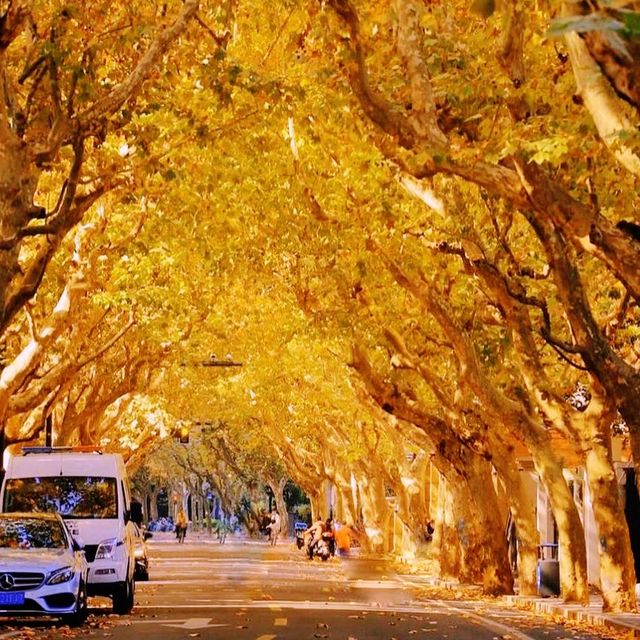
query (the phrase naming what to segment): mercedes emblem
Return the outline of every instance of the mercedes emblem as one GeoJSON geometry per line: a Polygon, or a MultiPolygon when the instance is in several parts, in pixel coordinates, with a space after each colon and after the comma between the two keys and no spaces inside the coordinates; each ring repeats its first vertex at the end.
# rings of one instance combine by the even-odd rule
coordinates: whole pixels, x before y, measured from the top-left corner
{"type": "Polygon", "coordinates": [[[14,577],[10,573],[5,573],[0,576],[0,588],[6,591],[11,589],[14,587],[15,583],[14,577]]]}

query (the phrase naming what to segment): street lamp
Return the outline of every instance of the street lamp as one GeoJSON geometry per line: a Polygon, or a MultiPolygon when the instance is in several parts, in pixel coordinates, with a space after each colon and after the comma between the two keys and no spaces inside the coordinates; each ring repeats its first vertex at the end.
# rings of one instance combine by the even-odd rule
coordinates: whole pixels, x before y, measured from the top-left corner
{"type": "Polygon", "coordinates": [[[211,367],[242,367],[243,363],[234,361],[231,357],[227,357],[227,359],[223,360],[219,360],[215,354],[210,354],[209,358],[208,360],[198,361],[189,363],[183,362],[181,366],[211,367]]]}

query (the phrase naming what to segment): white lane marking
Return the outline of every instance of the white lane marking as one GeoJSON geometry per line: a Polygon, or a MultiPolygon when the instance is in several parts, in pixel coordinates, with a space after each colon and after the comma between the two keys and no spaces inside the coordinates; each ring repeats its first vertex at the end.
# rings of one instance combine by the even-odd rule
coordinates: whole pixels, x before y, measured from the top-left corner
{"type": "MultiPolygon", "coordinates": [[[[190,630],[229,626],[229,624],[223,623],[211,623],[211,618],[189,618],[185,619],[169,620],[163,621],[153,620],[136,620],[134,624],[159,624],[163,626],[185,629],[186,630],[190,630]]],[[[118,624],[125,624],[129,625],[134,621],[124,621],[118,624]]]]}
{"type": "Polygon", "coordinates": [[[509,636],[517,640],[535,640],[535,638],[524,633],[513,627],[497,622],[488,619],[482,616],[442,602],[429,601],[429,603],[455,613],[475,622],[480,625],[503,636],[509,636]]]}
{"type": "Polygon", "coordinates": [[[288,622],[287,618],[276,618],[274,621],[274,626],[287,626],[288,622]]]}
{"type": "Polygon", "coordinates": [[[275,635],[261,635],[255,640],[275,640],[277,636],[275,635]]]}
{"type": "MultiPolygon", "coordinates": [[[[307,601],[303,602],[295,601],[279,601],[275,603],[271,601],[252,601],[242,604],[242,609],[270,609],[274,604],[282,609],[299,610],[317,610],[390,612],[418,614],[424,614],[428,611],[424,605],[413,605],[401,606],[385,605],[380,603],[350,602],[307,601]]],[[[141,605],[136,604],[135,610],[144,610],[153,609],[157,610],[174,609],[222,609],[239,608],[237,601],[221,601],[215,604],[207,605],[202,604],[194,605],[190,604],[182,605],[178,604],[158,605],[149,604],[141,605]]],[[[129,620],[130,623],[135,624],[135,620],[129,620]]],[[[440,611],[440,615],[446,615],[440,611]]]]}
{"type": "Polygon", "coordinates": [[[282,610],[281,607],[280,607],[276,605],[270,605],[270,607],[269,607],[272,611],[277,612],[282,610]]]}
{"type": "Polygon", "coordinates": [[[351,588],[362,589],[396,589],[402,586],[398,581],[384,580],[353,580],[348,583],[351,588]]]}
{"type": "MultiPolygon", "coordinates": [[[[153,579],[148,582],[136,583],[136,591],[150,589],[157,585],[179,585],[192,584],[203,585],[202,579],[187,579],[173,580],[155,580],[153,579]]],[[[239,585],[244,587],[257,586],[265,586],[265,580],[253,580],[229,581],[229,584],[223,583],[220,585],[226,588],[235,588],[236,586],[235,582],[242,583],[239,585]]],[[[314,585],[328,584],[335,585],[335,580],[313,580],[314,585]]]]}

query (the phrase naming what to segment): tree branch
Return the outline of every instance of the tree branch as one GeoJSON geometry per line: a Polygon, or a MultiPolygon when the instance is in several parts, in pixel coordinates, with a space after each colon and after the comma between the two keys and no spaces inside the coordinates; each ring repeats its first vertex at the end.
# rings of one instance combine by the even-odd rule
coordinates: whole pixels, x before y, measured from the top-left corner
{"type": "Polygon", "coordinates": [[[91,131],[95,124],[104,118],[118,111],[140,88],[144,81],[152,71],[155,65],[161,57],[174,43],[186,29],[190,21],[197,13],[199,6],[199,0],[185,0],[182,11],[172,24],[161,32],[151,44],[136,66],[126,80],[114,87],[108,94],[81,113],[76,116],[79,130],[87,132],[91,131]]]}

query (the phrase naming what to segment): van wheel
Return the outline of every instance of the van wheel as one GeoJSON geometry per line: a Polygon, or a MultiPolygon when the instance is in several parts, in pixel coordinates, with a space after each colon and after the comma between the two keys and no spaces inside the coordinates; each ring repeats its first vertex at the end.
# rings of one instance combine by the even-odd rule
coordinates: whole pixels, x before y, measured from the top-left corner
{"type": "Polygon", "coordinates": [[[63,623],[71,627],[81,626],[86,620],[88,616],[88,603],[86,585],[81,584],[79,589],[76,606],[76,612],[62,616],[63,623]]]}
{"type": "Polygon", "coordinates": [[[134,581],[131,579],[117,586],[113,594],[113,613],[120,615],[128,614],[132,609],[134,605],[134,581]]]}

